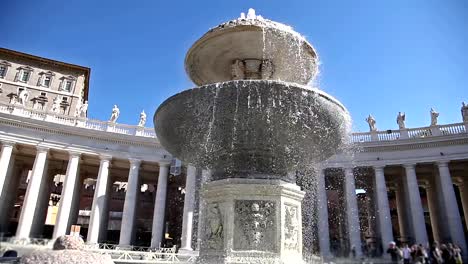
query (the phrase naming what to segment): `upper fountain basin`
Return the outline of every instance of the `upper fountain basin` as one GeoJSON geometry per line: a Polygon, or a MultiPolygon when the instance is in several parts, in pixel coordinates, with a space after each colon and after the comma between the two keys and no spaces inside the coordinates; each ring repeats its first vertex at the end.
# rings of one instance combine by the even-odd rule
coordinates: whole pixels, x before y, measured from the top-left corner
{"type": "Polygon", "coordinates": [[[262,178],[278,178],[290,181],[287,177],[287,173],[296,170],[302,165],[323,160],[338,152],[347,141],[350,130],[350,118],[347,110],[335,99],[322,91],[297,84],[264,80],[240,80],[207,85],[184,91],[169,98],[157,109],[154,118],[155,129],[160,143],[172,154],[183,161],[199,167],[212,169],[215,179],[235,177],[262,178]]]}
{"type": "MultiPolygon", "coordinates": [[[[240,18],[222,24],[212,29],[194,43],[187,53],[185,61],[186,72],[194,83],[198,85],[203,85],[237,79],[269,79],[306,84],[317,74],[317,55],[313,47],[299,34],[286,25],[262,18],[256,19],[246,19],[240,18]],[[237,60],[260,61],[268,61],[272,66],[271,73],[257,78],[234,78],[232,65],[237,60]]],[[[255,67],[263,67],[258,65],[251,64],[255,67]]]]}

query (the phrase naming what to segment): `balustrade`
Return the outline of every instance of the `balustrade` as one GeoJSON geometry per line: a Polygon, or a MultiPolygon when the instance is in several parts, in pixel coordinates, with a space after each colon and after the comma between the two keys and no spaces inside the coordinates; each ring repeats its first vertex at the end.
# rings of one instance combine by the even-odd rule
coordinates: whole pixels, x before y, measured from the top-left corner
{"type": "MultiPolygon", "coordinates": [[[[120,124],[111,124],[107,121],[73,117],[61,114],[52,113],[37,109],[27,109],[20,105],[6,104],[0,104],[0,113],[3,113],[26,117],[33,119],[40,120],[70,126],[74,126],[99,131],[105,131],[120,134],[130,135],[140,137],[157,138],[153,128],[144,127],[140,127],[136,125],[120,124]]],[[[433,127],[428,127],[412,128],[405,130],[408,134],[408,138],[423,138],[427,137],[438,136],[438,134],[433,134],[434,128],[438,129],[441,135],[453,135],[467,133],[467,125],[464,123],[457,123],[453,124],[440,125],[433,127]]],[[[361,143],[377,141],[389,141],[403,139],[400,130],[388,130],[384,131],[362,132],[351,134],[351,141],[354,143],[361,143]]]]}

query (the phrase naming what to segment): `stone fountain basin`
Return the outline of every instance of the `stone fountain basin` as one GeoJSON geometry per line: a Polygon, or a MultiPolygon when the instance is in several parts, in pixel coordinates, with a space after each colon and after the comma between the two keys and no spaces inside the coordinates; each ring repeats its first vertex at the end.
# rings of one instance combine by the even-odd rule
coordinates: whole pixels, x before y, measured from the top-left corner
{"type": "Polygon", "coordinates": [[[191,79],[195,84],[200,85],[227,81],[232,79],[232,73],[231,66],[236,59],[255,59],[259,60],[268,59],[273,63],[273,74],[268,79],[307,84],[315,75],[317,71],[317,55],[312,45],[296,32],[289,27],[285,25],[267,20],[233,20],[225,23],[211,30],[194,43],[186,55],[185,64],[186,70],[191,79]]]}
{"type": "Polygon", "coordinates": [[[297,84],[263,80],[239,80],[207,85],[184,91],[171,97],[161,104],[154,116],[155,129],[160,143],[173,155],[183,161],[204,168],[210,168],[213,172],[213,179],[232,178],[271,178],[295,181],[286,174],[310,163],[324,160],[338,152],[347,141],[350,130],[350,118],[347,110],[335,99],[322,91],[297,84]]]}

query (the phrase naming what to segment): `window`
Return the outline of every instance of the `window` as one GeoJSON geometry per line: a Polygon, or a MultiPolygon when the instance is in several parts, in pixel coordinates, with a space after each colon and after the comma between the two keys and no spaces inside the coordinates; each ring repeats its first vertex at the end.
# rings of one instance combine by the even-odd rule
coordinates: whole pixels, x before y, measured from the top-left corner
{"type": "Polygon", "coordinates": [[[62,98],[63,103],[64,102],[68,102],[68,97],[64,96],[62,98]]]}
{"type": "Polygon", "coordinates": [[[47,93],[43,92],[42,93],[41,91],[40,96],[46,97],[47,95],[47,93]]]}
{"type": "Polygon", "coordinates": [[[76,78],[75,77],[70,75],[71,76],[65,76],[61,78],[60,77],[61,83],[58,90],[68,92],[72,92],[72,91],[74,87],[76,78]]]}
{"type": "Polygon", "coordinates": [[[48,88],[50,87],[52,83],[53,77],[55,75],[53,72],[49,71],[47,72],[40,72],[39,75],[40,76],[38,80],[37,86],[46,87],[44,88],[48,88]]]}
{"type": "Polygon", "coordinates": [[[5,78],[9,67],[10,66],[12,65],[6,61],[1,61],[0,64],[0,78],[5,78]]]}
{"type": "Polygon", "coordinates": [[[50,86],[51,78],[51,76],[45,76],[43,82],[43,86],[48,87],[50,86]]]}
{"type": "Polygon", "coordinates": [[[18,71],[16,75],[15,80],[16,81],[27,83],[29,80],[32,74],[33,70],[34,69],[28,66],[22,66],[18,68],[18,71]]]}
{"type": "Polygon", "coordinates": [[[0,78],[4,78],[6,74],[7,67],[4,65],[0,65],[0,78]]]}
{"type": "Polygon", "coordinates": [[[20,78],[20,81],[25,82],[27,82],[29,80],[30,76],[30,71],[23,71],[20,78]]]}
{"type": "Polygon", "coordinates": [[[72,81],[70,80],[66,80],[65,82],[64,89],[65,91],[70,92],[71,90],[72,85],[72,81]]]}

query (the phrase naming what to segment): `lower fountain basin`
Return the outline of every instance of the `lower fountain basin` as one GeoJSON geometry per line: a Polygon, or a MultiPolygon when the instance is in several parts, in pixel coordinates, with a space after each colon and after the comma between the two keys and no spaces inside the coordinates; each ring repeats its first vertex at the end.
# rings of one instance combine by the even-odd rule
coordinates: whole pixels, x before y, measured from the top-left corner
{"type": "Polygon", "coordinates": [[[322,91],[297,84],[265,80],[240,80],[207,85],[184,91],[169,98],[157,109],[154,118],[155,129],[160,143],[173,155],[183,161],[199,167],[210,168],[213,173],[212,180],[227,178],[273,178],[292,182],[296,181],[287,173],[299,169],[302,165],[324,160],[339,151],[343,145],[347,143],[350,130],[350,118],[347,110],[335,99],[322,91]]]}

